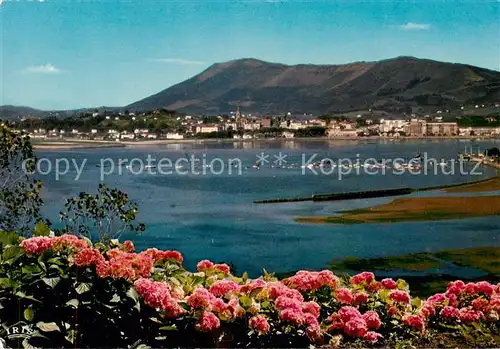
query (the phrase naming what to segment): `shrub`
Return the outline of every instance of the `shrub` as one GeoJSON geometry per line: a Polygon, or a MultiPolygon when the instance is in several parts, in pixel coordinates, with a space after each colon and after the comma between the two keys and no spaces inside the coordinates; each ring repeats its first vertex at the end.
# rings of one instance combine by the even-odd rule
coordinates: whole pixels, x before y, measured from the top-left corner
{"type": "Polygon", "coordinates": [[[132,243],[112,240],[106,245],[68,234],[57,237],[40,236],[22,240],[14,234],[4,233],[0,241],[3,245],[0,274],[0,319],[7,327],[22,322],[36,329],[24,342],[41,347],[118,347],[145,345],[155,347],[303,347],[326,344],[333,346],[354,345],[366,346],[414,343],[431,338],[437,333],[458,337],[471,343],[494,346],[499,323],[500,303],[500,286],[482,282],[465,284],[459,280],[450,284],[446,292],[421,300],[411,296],[406,281],[386,279],[378,282],[372,273],[365,272],[346,279],[339,278],[330,271],[301,271],[281,281],[266,272],[259,279],[249,279],[245,273],[240,277],[231,274],[229,266],[204,260],[197,264],[197,272],[189,272],[182,267],[183,257],[179,252],[150,249],[136,253],[132,243]],[[18,318],[18,309],[22,310],[22,319],[18,318]]]}

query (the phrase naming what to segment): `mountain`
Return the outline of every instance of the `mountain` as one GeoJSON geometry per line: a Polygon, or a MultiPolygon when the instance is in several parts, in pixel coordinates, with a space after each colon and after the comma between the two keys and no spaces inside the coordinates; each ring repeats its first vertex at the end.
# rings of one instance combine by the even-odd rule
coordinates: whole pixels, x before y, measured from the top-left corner
{"type": "Polygon", "coordinates": [[[4,106],[0,106],[0,119],[3,120],[13,121],[18,120],[22,118],[29,117],[40,117],[40,118],[52,116],[61,118],[76,115],[83,112],[92,112],[96,110],[99,112],[103,112],[106,111],[111,112],[120,110],[122,108],[116,107],[104,107],[106,106],[95,108],[86,108],[70,110],[60,110],[46,111],[23,106],[2,105],[4,106]]]}
{"type": "Polygon", "coordinates": [[[196,114],[215,114],[232,112],[239,105],[244,112],[281,113],[290,111],[294,113],[312,113],[343,112],[372,109],[393,112],[414,112],[441,109],[455,109],[464,104],[496,102],[500,100],[500,72],[463,64],[448,63],[410,57],[399,57],[376,62],[358,62],[342,65],[312,65],[308,64],[290,65],[271,63],[255,59],[241,59],[213,65],[199,74],[187,80],[127,106],[131,110],[149,110],[163,108],[196,114]]]}
{"type": "Polygon", "coordinates": [[[0,106],[0,119],[5,120],[11,120],[13,121],[21,118],[26,116],[39,117],[44,117],[47,112],[41,110],[35,109],[29,107],[17,106],[8,105],[0,106]]]}

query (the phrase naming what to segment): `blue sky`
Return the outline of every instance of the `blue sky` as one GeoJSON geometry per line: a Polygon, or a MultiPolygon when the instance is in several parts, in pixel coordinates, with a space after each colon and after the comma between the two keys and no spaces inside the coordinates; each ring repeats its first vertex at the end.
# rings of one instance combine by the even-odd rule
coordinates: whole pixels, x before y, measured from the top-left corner
{"type": "Polygon", "coordinates": [[[0,94],[0,104],[24,105],[42,109],[54,109],[126,105],[189,78],[217,62],[249,57],[290,64],[306,63],[333,64],[384,59],[404,55],[470,64],[500,71],[500,2],[476,0],[464,1],[428,0],[416,1],[358,1],[354,0],[332,1],[260,1],[206,0],[202,1],[140,0],[120,1],[106,0],[4,0],[0,6],[0,94]]]}

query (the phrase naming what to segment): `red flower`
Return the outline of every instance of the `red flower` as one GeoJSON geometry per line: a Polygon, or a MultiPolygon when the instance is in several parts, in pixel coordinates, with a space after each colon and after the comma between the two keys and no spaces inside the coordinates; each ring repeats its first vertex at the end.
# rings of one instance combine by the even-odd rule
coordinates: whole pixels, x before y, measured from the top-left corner
{"type": "Polygon", "coordinates": [[[336,297],[339,302],[346,304],[352,304],[353,300],[354,302],[354,297],[350,289],[343,287],[345,288],[341,288],[336,291],[336,297]]]}
{"type": "Polygon", "coordinates": [[[201,315],[198,323],[196,326],[198,330],[205,332],[209,332],[219,328],[220,326],[220,321],[218,317],[213,313],[212,312],[204,311],[201,315]]]}
{"type": "Polygon", "coordinates": [[[202,271],[212,268],[214,265],[215,264],[208,260],[201,260],[197,265],[197,270],[201,272],[202,271]]]}
{"type": "Polygon", "coordinates": [[[364,319],[360,317],[357,317],[352,319],[345,323],[344,331],[347,334],[354,337],[363,337],[368,331],[367,325],[364,319]]]}
{"type": "Polygon", "coordinates": [[[410,315],[404,318],[404,323],[409,326],[414,328],[422,332],[423,334],[425,331],[425,324],[424,320],[421,316],[417,315],[410,315]]]}
{"type": "Polygon", "coordinates": [[[369,284],[375,280],[374,274],[370,272],[363,272],[361,273],[356,275],[350,278],[350,283],[354,285],[357,285],[362,283],[369,284]]]}
{"type": "Polygon", "coordinates": [[[78,251],[75,257],[74,256],[74,261],[75,265],[81,267],[85,266],[96,265],[103,262],[104,258],[98,249],[86,247],[78,251]]]}
{"type": "Polygon", "coordinates": [[[381,325],[381,321],[378,314],[374,311],[368,311],[362,315],[362,317],[366,322],[368,328],[373,329],[379,329],[381,325]]]}
{"type": "Polygon", "coordinates": [[[460,317],[460,313],[458,309],[450,306],[446,306],[439,312],[440,316],[446,319],[457,319],[460,317]]]}
{"type": "Polygon", "coordinates": [[[397,283],[392,279],[391,278],[388,278],[381,280],[381,283],[384,288],[389,289],[395,289],[397,287],[397,283]]]}
{"type": "Polygon", "coordinates": [[[389,296],[390,299],[396,302],[401,303],[410,303],[410,297],[408,293],[404,291],[396,290],[392,290],[389,296]]]}
{"type": "Polygon", "coordinates": [[[383,338],[383,336],[379,333],[371,331],[369,331],[363,336],[363,340],[364,339],[372,344],[373,344],[377,343],[380,338],[383,338]]]}
{"type": "Polygon", "coordinates": [[[253,316],[249,321],[249,327],[250,327],[254,329],[261,335],[265,334],[270,330],[270,326],[266,318],[260,315],[256,315],[258,316],[253,316]]]}

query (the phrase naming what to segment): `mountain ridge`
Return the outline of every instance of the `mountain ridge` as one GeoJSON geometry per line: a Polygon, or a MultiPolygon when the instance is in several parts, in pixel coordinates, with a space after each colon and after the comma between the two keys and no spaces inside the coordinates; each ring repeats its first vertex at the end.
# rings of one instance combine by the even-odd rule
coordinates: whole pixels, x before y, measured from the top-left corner
{"type": "Polygon", "coordinates": [[[215,114],[234,111],[238,104],[248,112],[279,113],[288,111],[320,113],[339,112],[367,109],[383,109],[394,112],[410,112],[421,109],[440,107],[451,109],[456,108],[461,104],[479,101],[500,100],[500,72],[465,64],[442,62],[405,56],[370,62],[363,61],[332,65],[305,64],[289,65],[268,62],[253,58],[244,58],[214,64],[195,76],[127,106],[131,110],[166,108],[197,114],[215,114]]]}

